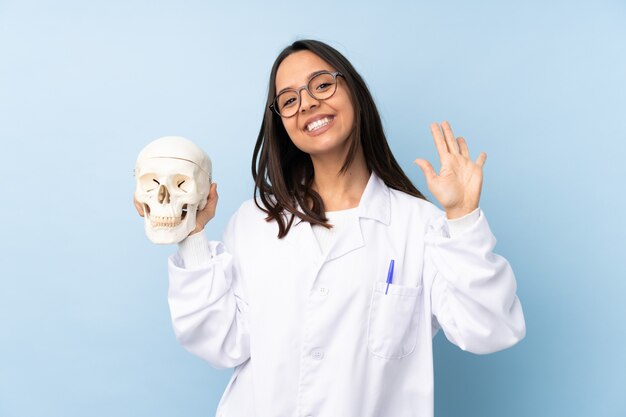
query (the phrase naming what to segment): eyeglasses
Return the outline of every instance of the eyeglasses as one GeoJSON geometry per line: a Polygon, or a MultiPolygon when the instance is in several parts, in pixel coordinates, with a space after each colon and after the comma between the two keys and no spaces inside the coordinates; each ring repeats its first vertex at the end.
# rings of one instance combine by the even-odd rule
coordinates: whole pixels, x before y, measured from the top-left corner
{"type": "Polygon", "coordinates": [[[337,76],[344,76],[339,72],[335,72],[321,71],[310,78],[307,84],[302,86],[297,89],[291,89],[285,90],[276,96],[272,104],[268,107],[283,118],[293,117],[299,111],[301,103],[300,94],[304,88],[311,97],[317,100],[325,100],[331,97],[336,92],[337,86],[337,76]]]}

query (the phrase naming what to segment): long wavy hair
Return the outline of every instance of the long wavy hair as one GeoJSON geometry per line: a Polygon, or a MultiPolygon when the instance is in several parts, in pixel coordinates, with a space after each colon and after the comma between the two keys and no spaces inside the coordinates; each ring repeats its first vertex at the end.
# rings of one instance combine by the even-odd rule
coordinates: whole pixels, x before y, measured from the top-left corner
{"type": "Polygon", "coordinates": [[[254,197],[256,205],[267,214],[266,221],[276,221],[278,225],[278,239],[286,236],[296,218],[315,224],[331,227],[327,222],[323,200],[317,192],[312,189],[314,169],[310,156],[296,147],[288,136],[281,119],[270,107],[276,95],[275,81],[278,68],[285,58],[295,52],[307,50],[317,55],[342,74],[348,89],[355,114],[355,128],[350,138],[349,150],[340,172],[345,174],[357,154],[359,143],[362,147],[367,167],[382,179],[387,186],[419,198],[426,199],[418,189],[414,186],[400,167],[391,152],[384,133],[380,116],[365,82],[348,60],[339,52],[327,44],[314,40],[298,40],[281,51],[274,63],[271,72],[264,116],[254,150],[252,164],[252,173],[255,184],[254,197]]]}

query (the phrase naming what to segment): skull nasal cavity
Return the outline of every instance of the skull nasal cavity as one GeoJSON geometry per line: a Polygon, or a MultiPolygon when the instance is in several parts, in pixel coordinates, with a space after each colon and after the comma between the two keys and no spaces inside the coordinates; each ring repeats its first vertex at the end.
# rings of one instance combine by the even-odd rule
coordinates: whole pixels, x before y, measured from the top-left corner
{"type": "Polygon", "coordinates": [[[158,193],[158,202],[162,204],[163,203],[169,204],[170,202],[170,194],[168,190],[165,186],[166,185],[160,185],[158,193]]]}

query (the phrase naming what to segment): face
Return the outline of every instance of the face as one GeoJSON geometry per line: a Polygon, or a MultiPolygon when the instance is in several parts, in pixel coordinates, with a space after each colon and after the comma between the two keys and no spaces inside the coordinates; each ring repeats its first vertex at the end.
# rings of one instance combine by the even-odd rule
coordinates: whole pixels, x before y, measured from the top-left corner
{"type": "MultiPolygon", "coordinates": [[[[324,100],[315,100],[304,88],[300,93],[301,106],[296,115],[289,118],[281,118],[285,128],[295,146],[314,157],[319,157],[333,155],[343,160],[349,146],[349,139],[354,129],[355,115],[345,80],[340,76],[337,76],[337,89],[333,96],[324,100]]],[[[337,70],[310,51],[299,51],[290,55],[280,64],[276,76],[276,92],[287,88],[296,89],[307,84],[312,74],[322,70],[333,72],[337,70]]]]}

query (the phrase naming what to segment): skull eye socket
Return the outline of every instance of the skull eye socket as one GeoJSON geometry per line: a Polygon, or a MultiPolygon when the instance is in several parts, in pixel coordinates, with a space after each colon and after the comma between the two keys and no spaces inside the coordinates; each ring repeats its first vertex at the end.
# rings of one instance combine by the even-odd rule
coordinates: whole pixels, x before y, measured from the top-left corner
{"type": "Polygon", "coordinates": [[[192,179],[186,176],[180,174],[175,176],[175,183],[178,189],[186,193],[194,191],[193,190],[193,183],[192,179]]]}
{"type": "Polygon", "coordinates": [[[157,176],[152,173],[142,175],[139,179],[139,183],[141,188],[144,192],[150,192],[156,190],[160,186],[160,182],[157,180],[157,176]]]}

